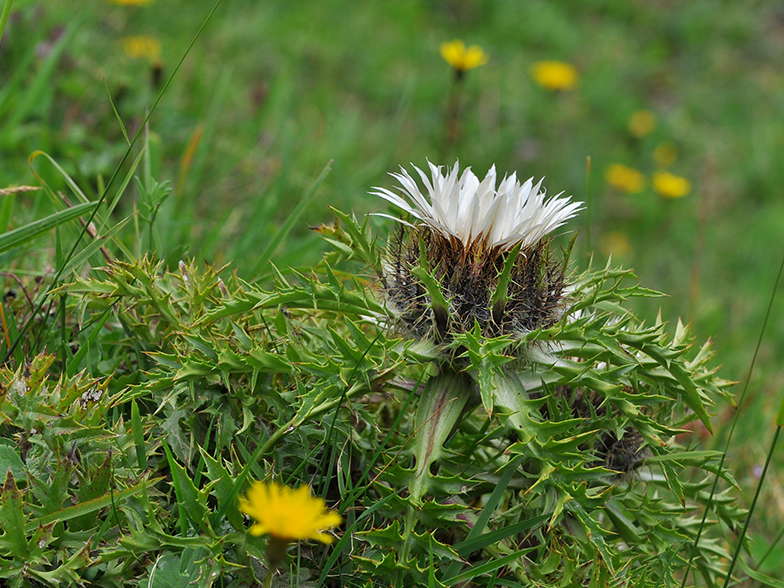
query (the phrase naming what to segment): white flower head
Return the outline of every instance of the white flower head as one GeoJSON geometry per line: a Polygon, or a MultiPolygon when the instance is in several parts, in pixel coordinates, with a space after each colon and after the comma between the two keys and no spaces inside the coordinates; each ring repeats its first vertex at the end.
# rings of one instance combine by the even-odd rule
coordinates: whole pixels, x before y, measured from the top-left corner
{"type": "Polygon", "coordinates": [[[534,185],[532,177],[521,184],[514,173],[504,177],[496,189],[496,171],[493,165],[481,183],[469,166],[459,177],[459,163],[442,175],[442,167],[428,162],[433,179],[428,178],[425,172],[413,165],[427,190],[426,198],[413,177],[401,166],[401,173],[390,173],[401,185],[403,194],[399,195],[378,186],[371,193],[385,199],[421,221],[437,234],[460,241],[465,248],[476,244],[487,249],[509,250],[521,242],[524,249],[534,245],[577,213],[583,202],[572,202],[570,197],[560,198],[560,194],[547,200],[541,180],[534,185]]]}

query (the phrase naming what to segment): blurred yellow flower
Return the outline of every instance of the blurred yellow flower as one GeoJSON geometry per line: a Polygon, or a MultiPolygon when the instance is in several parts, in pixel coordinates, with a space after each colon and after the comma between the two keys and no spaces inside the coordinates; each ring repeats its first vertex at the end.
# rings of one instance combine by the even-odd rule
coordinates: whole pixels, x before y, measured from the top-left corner
{"type": "Polygon", "coordinates": [[[254,536],[269,534],[275,539],[285,542],[308,539],[316,539],[326,544],[332,543],[333,537],[323,532],[342,523],[342,517],[335,511],[326,510],[325,501],[321,498],[311,497],[309,488],[306,484],[295,489],[272,482],[268,484],[258,482],[254,482],[245,497],[240,498],[239,510],[257,520],[248,531],[254,536]]]}
{"type": "Polygon", "coordinates": [[[450,42],[443,42],[440,46],[440,52],[445,61],[456,71],[461,72],[478,67],[488,62],[488,56],[479,46],[475,45],[467,48],[462,40],[454,40],[450,42]]]}
{"type": "Polygon", "coordinates": [[[109,1],[115,4],[120,5],[138,6],[145,5],[153,0],[111,0],[109,1]]]}
{"type": "Polygon", "coordinates": [[[659,167],[667,167],[673,163],[677,158],[677,147],[672,141],[666,141],[661,143],[654,149],[653,156],[654,163],[659,167]]]}
{"type": "Polygon", "coordinates": [[[679,198],[685,196],[691,192],[691,185],[690,181],[683,177],[675,175],[665,171],[658,171],[653,176],[653,186],[655,191],[661,196],[665,198],[679,198]]]}
{"type": "Polygon", "coordinates": [[[656,125],[655,115],[650,110],[640,110],[633,113],[628,122],[628,131],[634,136],[638,138],[644,137],[652,133],[656,125]]]}
{"type": "Polygon", "coordinates": [[[123,38],[123,45],[126,54],[133,58],[148,58],[155,61],[160,56],[161,48],[161,43],[157,38],[146,36],[131,36],[123,38]]]}
{"type": "Polygon", "coordinates": [[[599,248],[603,255],[614,255],[622,257],[631,251],[630,244],[628,238],[624,233],[617,231],[612,231],[601,236],[599,243],[599,248]]]}
{"type": "Polygon", "coordinates": [[[551,91],[562,90],[567,91],[575,88],[578,81],[579,75],[576,69],[569,63],[557,61],[542,61],[534,64],[531,69],[531,75],[536,83],[547,90],[551,91]]]}
{"type": "Polygon", "coordinates": [[[611,164],[605,171],[605,178],[608,183],[615,188],[630,194],[638,193],[644,190],[645,186],[645,176],[639,171],[621,164],[611,164]]]}

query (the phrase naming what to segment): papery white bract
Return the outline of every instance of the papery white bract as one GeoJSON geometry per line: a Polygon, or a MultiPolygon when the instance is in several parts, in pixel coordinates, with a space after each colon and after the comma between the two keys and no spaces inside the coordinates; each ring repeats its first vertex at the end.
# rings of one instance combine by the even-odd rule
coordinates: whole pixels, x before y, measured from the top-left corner
{"type": "Polygon", "coordinates": [[[446,237],[457,239],[466,247],[475,245],[488,249],[508,250],[522,242],[524,248],[532,246],[575,215],[582,206],[582,202],[570,202],[571,198],[553,197],[547,200],[541,180],[534,185],[532,177],[521,185],[514,173],[503,179],[497,189],[495,165],[491,168],[481,183],[469,166],[459,177],[459,163],[442,175],[442,167],[428,162],[432,177],[428,178],[425,172],[413,165],[426,188],[427,198],[412,176],[401,166],[401,173],[390,174],[398,180],[405,198],[379,186],[371,193],[385,199],[424,223],[432,230],[446,237]]]}

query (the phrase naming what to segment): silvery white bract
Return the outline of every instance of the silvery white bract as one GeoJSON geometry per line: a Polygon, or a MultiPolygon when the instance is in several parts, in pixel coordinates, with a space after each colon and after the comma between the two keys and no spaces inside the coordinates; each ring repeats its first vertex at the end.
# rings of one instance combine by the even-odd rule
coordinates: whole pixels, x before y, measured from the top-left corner
{"type": "Polygon", "coordinates": [[[428,162],[432,176],[432,182],[422,170],[414,166],[426,188],[428,199],[424,196],[413,177],[401,166],[401,173],[391,173],[400,183],[407,200],[384,188],[376,187],[372,194],[380,196],[423,222],[437,233],[457,239],[467,247],[475,244],[490,249],[510,249],[522,241],[523,249],[532,246],[575,215],[583,202],[570,202],[570,197],[545,199],[545,190],[541,188],[541,179],[535,186],[532,178],[520,185],[515,173],[503,179],[496,190],[496,171],[493,165],[481,183],[469,166],[458,179],[459,163],[442,176],[442,167],[428,162]]]}

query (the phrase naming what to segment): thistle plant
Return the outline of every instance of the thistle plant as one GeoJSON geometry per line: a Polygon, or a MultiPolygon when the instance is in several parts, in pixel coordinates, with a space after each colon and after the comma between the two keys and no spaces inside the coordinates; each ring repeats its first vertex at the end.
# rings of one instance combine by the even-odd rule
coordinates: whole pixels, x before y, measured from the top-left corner
{"type": "MultiPolygon", "coordinates": [[[[670,340],[661,321],[648,328],[620,306],[627,297],[656,295],[636,285],[621,285],[631,274],[608,266],[602,272],[568,276],[568,258],[556,261],[550,250],[549,234],[576,214],[581,204],[559,196],[549,199],[532,179],[521,185],[513,174],[497,187],[494,167],[481,182],[468,168],[460,177],[457,164],[445,173],[430,163],[431,178],[415,167],[425,187],[426,196],[406,170],[394,175],[402,189],[400,196],[382,187],[373,192],[410,215],[390,242],[383,268],[381,293],[393,315],[391,329],[415,340],[432,342],[436,352],[414,421],[413,468],[396,472],[408,477],[409,503],[396,570],[398,579],[415,566],[419,530],[429,520],[474,520],[470,509],[457,513],[472,502],[444,489],[460,487],[462,494],[504,472],[476,522],[488,523],[486,508],[496,509],[499,488],[508,493],[507,514],[495,510],[501,527],[526,528],[525,538],[488,549],[518,579],[543,585],[563,582],[656,585],[673,581],[695,527],[685,513],[703,508],[701,490],[711,481],[708,475],[685,484],[681,480],[683,465],[695,465],[710,473],[715,467],[715,453],[686,451],[674,441],[680,427],[697,418],[710,430],[709,407],[725,394],[728,383],[717,378],[707,364],[710,354],[707,344],[693,357],[687,329],[680,324],[670,340]],[[471,431],[497,451],[484,468],[472,462],[481,451],[459,439],[481,402],[484,424],[471,431]],[[673,533],[680,537],[677,543],[664,539],[673,533]],[[517,442],[506,436],[513,429],[517,442]]],[[[710,539],[697,548],[705,550],[700,568],[707,583],[722,573],[712,552],[722,549],[710,539]]],[[[716,518],[732,526],[739,515],[722,495],[716,518]]],[[[447,584],[474,576],[462,574],[456,560],[441,579],[447,584]]],[[[467,542],[482,532],[468,526],[467,542]]],[[[497,535],[508,540],[512,532],[497,535]]]]}
{"type": "MultiPolygon", "coordinates": [[[[430,167],[430,175],[417,172],[424,190],[406,173],[398,174],[402,196],[385,187],[373,190],[399,210],[385,248],[355,216],[336,211],[336,221],[316,230],[332,248],[309,273],[275,269],[268,284],[248,284],[226,270],[185,260],[167,265],[148,257],[109,263],[50,291],[66,321],[42,317],[43,350],[38,351],[35,333],[22,338],[16,348],[32,359],[0,369],[0,425],[10,444],[0,447],[8,472],[0,491],[0,576],[10,585],[174,585],[185,580],[207,586],[275,585],[326,586],[584,585],[667,586],[684,575],[703,514],[706,522],[693,556],[696,581],[713,586],[726,572],[727,544],[743,515],[733,501],[733,478],[722,470],[719,491],[709,500],[719,454],[682,445],[680,434],[694,420],[711,429],[710,413],[730,387],[712,369],[710,345],[694,346],[684,325],[644,324],[624,307],[627,298],[657,294],[640,286],[630,271],[609,267],[577,273],[552,245],[551,235],[577,214],[581,203],[545,195],[540,185],[507,177],[498,184],[494,169],[481,180],[468,171],[430,167]],[[273,478],[300,491],[257,484],[273,478]],[[325,531],[344,520],[336,539],[325,531]]],[[[29,310],[22,300],[8,306],[8,325],[20,325],[29,310]]]]}

